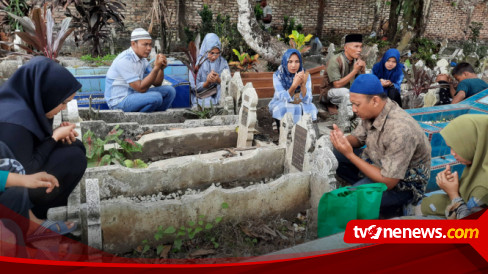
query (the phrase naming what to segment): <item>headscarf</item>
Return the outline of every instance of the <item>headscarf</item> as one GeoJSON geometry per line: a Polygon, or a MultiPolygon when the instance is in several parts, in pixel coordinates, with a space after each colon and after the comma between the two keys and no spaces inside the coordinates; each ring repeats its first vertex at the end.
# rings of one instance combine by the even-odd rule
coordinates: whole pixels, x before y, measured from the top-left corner
{"type": "Polygon", "coordinates": [[[373,74],[377,76],[380,79],[390,80],[393,84],[394,83],[398,82],[403,75],[403,71],[404,65],[400,63],[400,52],[396,49],[392,48],[385,52],[380,62],[375,64],[372,69],[373,74]],[[386,69],[385,64],[388,60],[388,59],[394,57],[396,60],[397,64],[395,68],[391,70],[386,69]]]}
{"type": "MultiPolygon", "coordinates": [[[[299,58],[300,66],[297,72],[304,70],[303,68],[303,64],[301,55],[299,51],[295,49],[288,49],[283,55],[280,67],[278,69],[275,73],[275,75],[280,81],[284,89],[287,90],[291,87],[295,74],[290,73],[288,70],[288,62],[290,58],[293,54],[297,54],[298,58],[299,58]]],[[[295,92],[300,90],[300,86],[298,86],[295,92]]]]}
{"type": "Polygon", "coordinates": [[[464,201],[468,201],[476,187],[480,187],[488,188],[487,180],[488,176],[488,115],[478,114],[470,114],[460,116],[453,120],[440,132],[447,145],[451,147],[454,152],[466,160],[473,162],[470,166],[466,166],[460,179],[459,188],[459,192],[464,201]]]}
{"type": "Polygon", "coordinates": [[[220,75],[223,69],[225,69],[227,64],[221,53],[215,61],[211,62],[207,59],[207,56],[210,51],[217,47],[222,54],[222,46],[219,38],[216,34],[212,33],[208,33],[205,37],[201,45],[200,51],[197,60],[197,64],[205,60],[202,64],[200,68],[204,70],[210,72],[212,69],[220,75]]]}
{"type": "Polygon", "coordinates": [[[29,62],[18,69],[0,89],[0,122],[10,123],[21,126],[33,133],[39,140],[43,140],[52,135],[52,119],[48,119],[45,115],[56,107],[82,87],[81,85],[69,71],[49,58],[39,56],[32,58],[29,62]]]}

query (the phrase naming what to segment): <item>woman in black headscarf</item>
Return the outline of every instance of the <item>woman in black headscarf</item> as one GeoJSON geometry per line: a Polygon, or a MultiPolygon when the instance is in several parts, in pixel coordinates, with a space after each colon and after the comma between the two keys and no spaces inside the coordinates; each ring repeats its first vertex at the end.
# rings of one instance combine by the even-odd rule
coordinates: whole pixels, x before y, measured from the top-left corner
{"type": "Polygon", "coordinates": [[[0,89],[0,140],[8,146],[18,161],[22,164],[27,174],[31,174],[43,171],[55,176],[59,182],[59,186],[47,194],[45,188],[29,189],[29,197],[34,206],[32,210],[37,218],[45,219],[49,208],[66,205],[68,197],[83,175],[87,165],[83,144],[75,138],[77,134],[74,130],[75,124],[64,123],[53,131],[52,127],[53,117],[62,110],[66,108],[66,104],[73,99],[77,90],[81,89],[81,85],[71,73],[60,65],[45,57],[36,57],[18,69],[0,89]]]}

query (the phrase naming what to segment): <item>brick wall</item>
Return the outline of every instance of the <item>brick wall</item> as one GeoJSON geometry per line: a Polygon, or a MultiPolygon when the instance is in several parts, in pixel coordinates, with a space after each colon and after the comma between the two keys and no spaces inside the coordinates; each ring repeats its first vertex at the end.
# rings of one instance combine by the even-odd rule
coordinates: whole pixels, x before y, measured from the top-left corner
{"type": "MultiPolygon", "coordinates": [[[[488,8],[486,3],[481,3],[475,6],[471,18],[469,18],[469,8],[454,6],[450,0],[433,0],[425,32],[425,37],[440,39],[446,38],[459,41],[467,39],[465,32],[469,35],[468,21],[483,22],[480,39],[488,39],[488,8]]],[[[326,4],[324,18],[323,37],[327,38],[352,32],[369,33],[372,28],[374,8],[377,0],[326,0],[326,4]]],[[[315,31],[318,9],[318,0],[267,0],[273,11],[273,20],[272,24],[274,28],[280,29],[283,24],[283,17],[286,15],[295,17],[297,24],[302,23],[305,33],[314,33],[315,31]]],[[[148,28],[150,20],[148,16],[153,0],[121,0],[127,5],[124,13],[126,30],[117,30],[118,37],[116,41],[117,51],[129,47],[128,39],[131,31],[137,27],[148,28]]],[[[185,0],[187,25],[191,28],[196,28],[201,22],[198,12],[206,4],[210,5],[215,18],[217,14],[230,15],[232,22],[237,22],[238,9],[236,0],[185,0]]],[[[176,40],[178,23],[178,0],[164,0],[170,16],[170,27],[172,34],[171,40],[176,40]]],[[[72,41],[68,41],[65,52],[88,53],[87,46],[81,49],[74,47],[72,41]]],[[[385,5],[380,12],[381,18],[388,19],[389,7],[385,5]]],[[[56,12],[58,17],[56,22],[60,22],[63,16],[63,12],[56,12]]],[[[153,35],[157,36],[159,26],[156,26],[153,35]]]]}
{"type": "MultiPolygon", "coordinates": [[[[428,37],[440,39],[447,38],[451,40],[461,41],[462,40],[468,39],[471,32],[466,26],[469,25],[468,19],[469,15],[469,11],[466,9],[453,6],[452,1],[442,0],[436,0],[432,2],[431,10],[424,35],[428,37]]],[[[480,33],[480,39],[488,39],[488,9],[486,3],[480,3],[474,7],[470,22],[479,22],[483,23],[483,27],[480,33]]]]}

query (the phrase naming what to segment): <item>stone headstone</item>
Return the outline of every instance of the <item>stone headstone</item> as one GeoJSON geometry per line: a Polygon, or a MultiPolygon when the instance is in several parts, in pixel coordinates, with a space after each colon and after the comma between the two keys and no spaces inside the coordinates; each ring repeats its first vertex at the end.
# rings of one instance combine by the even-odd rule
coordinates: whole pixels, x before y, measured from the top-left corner
{"type": "Polygon", "coordinates": [[[304,114],[299,122],[293,127],[292,134],[292,141],[288,147],[287,152],[286,167],[285,169],[289,172],[295,172],[310,171],[311,167],[310,160],[311,162],[311,153],[314,149],[316,137],[316,132],[313,126],[312,117],[308,114],[304,114]]]}
{"type": "Polygon", "coordinates": [[[336,171],[338,167],[338,162],[332,151],[333,147],[329,135],[324,135],[317,140],[314,151],[311,157],[311,170],[312,174],[310,182],[310,197],[312,221],[317,222],[317,211],[320,200],[324,193],[329,192],[337,188],[337,182],[335,178],[336,171]]]}
{"type": "Polygon", "coordinates": [[[258,96],[255,90],[252,85],[252,83],[248,83],[244,88],[242,96],[242,106],[240,110],[239,117],[237,147],[242,148],[250,147],[252,146],[257,118],[256,108],[258,101],[258,96]]]}
{"type": "Polygon", "coordinates": [[[96,249],[101,250],[103,249],[102,234],[101,226],[100,209],[100,203],[99,186],[98,179],[86,179],[84,184],[81,184],[81,203],[82,203],[80,215],[81,219],[82,237],[82,241],[89,246],[96,249]]]}
{"type": "Polygon", "coordinates": [[[444,51],[447,47],[448,46],[448,42],[449,42],[447,38],[445,38],[445,39],[441,41],[440,45],[440,49],[438,53],[440,55],[442,55],[444,51]]]}
{"type": "Polygon", "coordinates": [[[225,103],[226,97],[230,96],[229,89],[230,85],[231,77],[230,73],[228,69],[224,69],[226,70],[223,70],[220,76],[221,80],[221,84],[220,98],[219,105],[221,106],[225,106],[225,103]]]}
{"type": "Polygon", "coordinates": [[[234,100],[235,109],[235,113],[236,113],[240,106],[239,101],[241,97],[241,93],[244,86],[240,75],[240,72],[235,72],[232,78],[230,83],[229,92],[230,96],[232,96],[234,100]]]}
{"type": "Polygon", "coordinates": [[[437,61],[436,66],[434,69],[438,74],[447,74],[449,73],[448,68],[449,70],[449,62],[445,59],[439,59],[441,60],[437,61]]]}
{"type": "Polygon", "coordinates": [[[349,132],[351,128],[351,119],[353,118],[352,105],[350,101],[349,94],[346,94],[348,95],[342,97],[338,109],[338,122],[337,124],[340,129],[346,132],[349,132]]]}
{"type": "Polygon", "coordinates": [[[327,51],[327,55],[325,59],[325,63],[323,64],[327,64],[327,63],[334,54],[336,50],[335,45],[332,43],[330,43],[330,44],[327,51]]]}
{"type": "Polygon", "coordinates": [[[62,122],[63,118],[62,120],[62,112],[61,112],[57,114],[56,114],[53,119],[53,129],[54,129],[60,126],[62,122]]]}
{"type": "Polygon", "coordinates": [[[466,62],[470,64],[475,68],[476,66],[477,61],[478,63],[479,57],[474,51],[473,53],[469,54],[465,59],[466,62]]]}
{"type": "Polygon", "coordinates": [[[319,38],[318,37],[314,37],[316,38],[311,42],[311,47],[310,52],[309,50],[310,55],[317,55],[321,54],[322,48],[323,47],[321,42],[319,38]]]}
{"type": "Polygon", "coordinates": [[[376,44],[372,45],[374,46],[370,46],[364,45],[363,48],[361,55],[363,60],[366,62],[366,67],[368,68],[372,68],[375,63],[377,62],[378,52],[378,45],[376,44]]]}
{"type": "Polygon", "coordinates": [[[291,135],[292,130],[294,125],[293,115],[290,113],[286,113],[280,122],[279,146],[283,146],[287,147],[291,141],[292,140],[291,135]]]}
{"type": "Polygon", "coordinates": [[[234,115],[235,113],[234,99],[230,96],[226,96],[225,99],[223,106],[225,111],[227,115],[234,115]]]}

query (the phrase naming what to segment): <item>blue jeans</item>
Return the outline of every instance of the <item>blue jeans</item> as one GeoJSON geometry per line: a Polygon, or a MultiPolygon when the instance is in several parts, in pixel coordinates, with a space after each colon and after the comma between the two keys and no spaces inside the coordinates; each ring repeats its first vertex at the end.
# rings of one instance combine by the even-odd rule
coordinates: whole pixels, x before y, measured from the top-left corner
{"type": "MultiPolygon", "coordinates": [[[[383,192],[382,199],[380,207],[380,213],[381,217],[386,218],[394,217],[396,215],[401,214],[403,206],[407,204],[411,201],[413,197],[413,193],[410,191],[399,191],[392,189],[394,190],[387,190],[383,192]]],[[[353,186],[357,186],[365,184],[376,183],[367,177],[362,178],[359,176],[360,170],[343,155],[334,148],[333,152],[337,159],[339,164],[336,174],[343,179],[349,184],[353,186]]],[[[362,147],[354,149],[354,153],[359,156],[363,151],[362,147]]]]}
{"type": "Polygon", "coordinates": [[[122,110],[125,112],[145,112],[164,111],[170,107],[175,97],[176,93],[174,87],[167,85],[162,86],[150,88],[147,92],[143,93],[136,92],[127,96],[125,99],[113,108],[122,110]]]}

